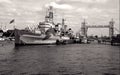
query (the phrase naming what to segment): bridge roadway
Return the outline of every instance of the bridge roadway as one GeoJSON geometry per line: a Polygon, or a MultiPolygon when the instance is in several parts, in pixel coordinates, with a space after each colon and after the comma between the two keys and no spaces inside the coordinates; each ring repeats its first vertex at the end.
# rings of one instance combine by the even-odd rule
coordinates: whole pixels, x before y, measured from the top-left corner
{"type": "Polygon", "coordinates": [[[85,27],[89,28],[109,28],[111,26],[107,25],[89,25],[85,27]]]}

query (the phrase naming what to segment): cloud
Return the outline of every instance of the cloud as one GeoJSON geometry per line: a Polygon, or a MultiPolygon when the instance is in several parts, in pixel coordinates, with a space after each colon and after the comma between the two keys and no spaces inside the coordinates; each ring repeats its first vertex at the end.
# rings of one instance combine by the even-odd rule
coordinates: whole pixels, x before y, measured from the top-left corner
{"type": "Polygon", "coordinates": [[[101,13],[103,11],[101,9],[97,8],[91,8],[93,9],[89,8],[79,8],[75,11],[83,13],[89,13],[87,12],[92,13],[101,13]]]}
{"type": "Polygon", "coordinates": [[[82,18],[84,19],[88,19],[88,16],[83,15],[82,18]]]}
{"type": "Polygon", "coordinates": [[[66,18],[72,18],[76,16],[73,15],[67,14],[63,16],[66,18]]]}
{"type": "Polygon", "coordinates": [[[56,2],[60,2],[62,0],[56,0],[56,2]]]}
{"type": "Polygon", "coordinates": [[[91,3],[104,3],[108,1],[106,0],[81,0],[82,2],[91,3]]]}
{"type": "Polygon", "coordinates": [[[109,0],[69,0],[72,1],[77,1],[85,3],[105,3],[109,0]]]}
{"type": "Polygon", "coordinates": [[[12,3],[11,0],[0,0],[0,3],[4,3],[2,2],[7,3],[12,3]]]}
{"type": "Polygon", "coordinates": [[[23,10],[35,11],[41,11],[42,9],[40,6],[36,5],[35,5],[31,7],[25,5],[19,8],[21,8],[23,10]]]}
{"type": "Polygon", "coordinates": [[[34,15],[41,11],[43,9],[41,7],[37,6],[30,7],[28,6],[23,5],[20,7],[12,7],[7,10],[8,12],[13,14],[17,16],[23,16],[24,15],[25,16],[30,15],[34,15]]]}
{"type": "MultiPolygon", "coordinates": [[[[106,24],[106,20],[109,20],[111,18],[115,18],[116,22],[116,27],[118,27],[119,23],[119,8],[118,1],[120,0],[0,0],[0,22],[7,23],[13,18],[17,19],[16,20],[16,24],[17,24],[19,28],[23,28],[26,26],[24,25],[30,24],[39,23],[39,21],[44,21],[44,17],[46,13],[45,13],[47,9],[46,10],[45,6],[47,7],[51,5],[52,6],[55,8],[55,23],[59,22],[60,24],[61,22],[61,18],[65,18],[67,20],[65,21],[67,25],[73,27],[74,31],[75,30],[79,29],[79,27],[84,18],[88,21],[88,23],[92,24],[93,23],[98,24],[96,23],[101,23],[105,21],[105,25],[106,24]]],[[[9,26],[6,27],[9,28],[9,26]]]]}
{"type": "Polygon", "coordinates": [[[92,8],[88,8],[82,7],[80,9],[79,7],[76,11],[79,15],[80,17],[81,15],[81,18],[88,19],[98,19],[102,18],[103,19],[104,18],[105,19],[109,17],[109,13],[105,13],[107,12],[103,9],[101,8],[94,8],[96,7],[92,8]],[[81,14],[79,14],[79,13],[80,13],[81,14]]]}
{"type": "Polygon", "coordinates": [[[68,4],[57,4],[56,2],[52,2],[49,4],[44,5],[47,7],[49,6],[53,6],[54,8],[61,9],[65,9],[69,10],[74,8],[70,5],[68,4]]]}
{"type": "Polygon", "coordinates": [[[30,23],[35,23],[35,21],[33,20],[28,20],[25,22],[30,23]]]}

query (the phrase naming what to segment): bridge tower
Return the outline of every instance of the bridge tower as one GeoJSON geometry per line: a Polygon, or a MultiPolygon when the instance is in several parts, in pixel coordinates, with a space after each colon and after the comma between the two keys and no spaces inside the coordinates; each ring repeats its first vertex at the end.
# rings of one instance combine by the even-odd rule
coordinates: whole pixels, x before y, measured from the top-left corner
{"type": "Polygon", "coordinates": [[[82,21],[81,32],[81,34],[86,37],[87,37],[87,29],[86,22],[85,19],[83,23],[82,21]]]}
{"type": "Polygon", "coordinates": [[[115,21],[114,23],[113,18],[109,23],[109,37],[111,38],[114,34],[114,25],[115,21]]]}

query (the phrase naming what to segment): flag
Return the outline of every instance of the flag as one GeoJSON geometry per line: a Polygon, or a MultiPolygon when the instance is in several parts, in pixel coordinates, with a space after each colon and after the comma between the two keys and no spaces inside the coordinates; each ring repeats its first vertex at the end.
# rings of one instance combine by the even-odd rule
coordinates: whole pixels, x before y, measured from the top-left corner
{"type": "Polygon", "coordinates": [[[12,19],[9,24],[13,23],[13,22],[16,20],[12,19]]]}

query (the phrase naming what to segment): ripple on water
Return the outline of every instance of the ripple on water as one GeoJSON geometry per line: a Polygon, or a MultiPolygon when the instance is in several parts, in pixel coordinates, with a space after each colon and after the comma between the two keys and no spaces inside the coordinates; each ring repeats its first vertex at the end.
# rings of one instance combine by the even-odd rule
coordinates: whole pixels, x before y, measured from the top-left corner
{"type": "Polygon", "coordinates": [[[5,43],[8,44],[1,47],[0,45],[0,75],[40,75],[119,75],[119,69],[120,71],[119,65],[120,67],[119,50],[120,48],[117,46],[104,45],[96,44],[97,45],[89,44],[72,44],[68,45],[48,46],[24,46],[16,48],[14,48],[14,44],[10,43],[5,43]]]}

